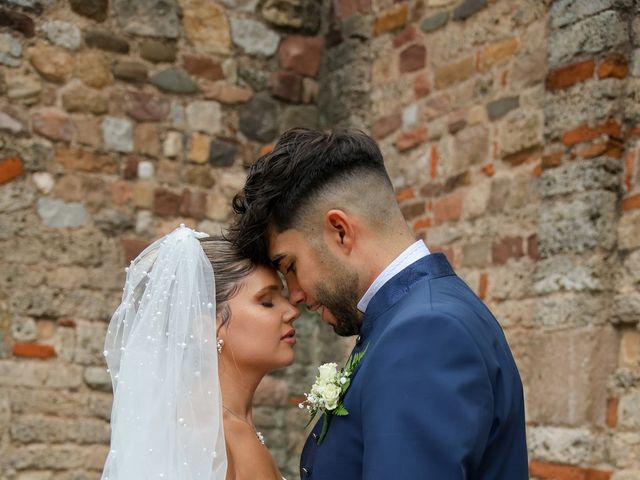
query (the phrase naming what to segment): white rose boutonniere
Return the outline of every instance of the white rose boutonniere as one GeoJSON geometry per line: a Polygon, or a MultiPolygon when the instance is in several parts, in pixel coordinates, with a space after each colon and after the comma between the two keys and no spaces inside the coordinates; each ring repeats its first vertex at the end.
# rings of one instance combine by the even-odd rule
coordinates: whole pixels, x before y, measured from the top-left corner
{"type": "Polygon", "coordinates": [[[307,426],[312,422],[318,413],[322,413],[324,416],[323,428],[317,440],[318,445],[322,442],[328,430],[329,424],[333,416],[345,416],[349,413],[342,402],[346,394],[351,383],[351,375],[362,359],[366,351],[366,347],[362,352],[357,353],[350,356],[344,368],[338,371],[336,363],[327,363],[322,365],[318,368],[319,374],[311,388],[310,393],[305,393],[306,400],[299,404],[300,409],[305,408],[309,411],[311,416],[307,426]]]}

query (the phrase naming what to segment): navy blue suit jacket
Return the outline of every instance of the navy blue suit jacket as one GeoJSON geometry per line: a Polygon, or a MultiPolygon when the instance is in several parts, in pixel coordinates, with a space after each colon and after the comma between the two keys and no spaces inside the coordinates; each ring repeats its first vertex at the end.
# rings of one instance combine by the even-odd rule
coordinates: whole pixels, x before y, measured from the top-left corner
{"type": "Polygon", "coordinates": [[[355,352],[367,349],[344,400],[348,416],[332,418],[326,437],[319,446],[315,440],[321,428],[321,419],[307,440],[301,459],[301,479],[334,480],[398,480],[403,479],[458,480],[523,480],[528,478],[523,391],[520,376],[502,330],[495,318],[480,300],[454,272],[443,254],[431,254],[417,261],[389,280],[374,296],[367,307],[355,352]]]}

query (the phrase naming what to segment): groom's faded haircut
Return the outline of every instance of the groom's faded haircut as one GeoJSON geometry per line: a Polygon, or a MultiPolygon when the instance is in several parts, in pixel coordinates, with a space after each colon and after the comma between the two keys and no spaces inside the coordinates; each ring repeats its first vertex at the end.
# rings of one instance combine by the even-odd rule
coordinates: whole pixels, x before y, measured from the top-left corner
{"type": "Polygon", "coordinates": [[[361,205],[360,210],[368,215],[389,215],[383,208],[390,198],[396,206],[393,187],[385,168],[381,152],[375,141],[362,132],[345,130],[329,132],[297,128],[286,131],[280,138],[271,152],[261,157],[250,167],[244,189],[234,197],[233,208],[236,215],[230,229],[230,238],[242,253],[257,264],[271,265],[268,253],[269,233],[279,233],[292,228],[303,230],[309,219],[311,209],[319,203],[326,203],[326,199],[351,193],[354,202],[361,205]],[[371,200],[376,197],[382,200],[379,206],[371,205],[371,200]],[[370,192],[368,198],[360,198],[364,192],[370,192]]]}

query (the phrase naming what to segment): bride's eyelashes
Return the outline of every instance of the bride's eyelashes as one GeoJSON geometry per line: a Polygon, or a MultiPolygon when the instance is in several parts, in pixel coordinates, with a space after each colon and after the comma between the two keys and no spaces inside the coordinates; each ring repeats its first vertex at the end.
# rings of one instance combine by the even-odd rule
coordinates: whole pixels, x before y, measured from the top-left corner
{"type": "Polygon", "coordinates": [[[295,262],[296,261],[294,261],[290,263],[286,270],[285,274],[294,273],[296,273],[295,262]]]}

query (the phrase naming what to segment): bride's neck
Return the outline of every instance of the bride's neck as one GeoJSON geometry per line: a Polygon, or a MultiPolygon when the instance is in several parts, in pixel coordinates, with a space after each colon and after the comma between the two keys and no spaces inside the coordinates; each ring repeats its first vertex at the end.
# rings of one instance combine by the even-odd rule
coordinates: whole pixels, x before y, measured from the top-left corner
{"type": "Polygon", "coordinates": [[[221,359],[219,363],[219,376],[223,405],[234,413],[250,420],[251,417],[253,397],[258,386],[264,375],[262,373],[246,371],[221,359]]]}

